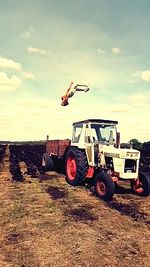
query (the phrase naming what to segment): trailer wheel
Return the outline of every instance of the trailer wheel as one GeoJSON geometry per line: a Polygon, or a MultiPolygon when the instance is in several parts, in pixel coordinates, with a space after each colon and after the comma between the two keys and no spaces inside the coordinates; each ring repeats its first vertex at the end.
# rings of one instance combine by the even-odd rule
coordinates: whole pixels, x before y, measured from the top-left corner
{"type": "Polygon", "coordinates": [[[139,179],[132,181],[131,179],[131,189],[134,194],[141,196],[148,196],[150,193],[150,178],[148,174],[144,172],[140,172],[139,175],[139,179]]]}
{"type": "Polygon", "coordinates": [[[54,163],[52,157],[50,157],[48,153],[44,153],[42,159],[42,167],[43,167],[45,171],[53,171],[55,168],[54,163]]]}
{"type": "Polygon", "coordinates": [[[73,147],[69,149],[67,154],[66,157],[65,167],[66,173],[66,179],[67,183],[74,186],[82,184],[82,183],[86,176],[88,168],[88,164],[86,156],[84,152],[76,148],[73,148],[73,147]]]}
{"type": "Polygon", "coordinates": [[[95,178],[95,191],[98,197],[106,201],[108,201],[112,200],[113,196],[115,192],[115,185],[111,177],[108,173],[98,173],[95,178]]]}

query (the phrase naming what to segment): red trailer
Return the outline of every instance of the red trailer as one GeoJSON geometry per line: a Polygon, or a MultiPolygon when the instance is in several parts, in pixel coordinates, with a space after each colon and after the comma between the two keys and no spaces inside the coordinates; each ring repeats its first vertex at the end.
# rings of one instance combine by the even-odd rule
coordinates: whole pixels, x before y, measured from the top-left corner
{"type": "Polygon", "coordinates": [[[56,169],[56,166],[61,165],[65,166],[65,160],[68,149],[71,143],[71,140],[67,139],[63,139],[65,140],[47,140],[46,145],[46,153],[43,154],[42,161],[42,166],[44,167],[45,171],[51,171],[56,169]]]}

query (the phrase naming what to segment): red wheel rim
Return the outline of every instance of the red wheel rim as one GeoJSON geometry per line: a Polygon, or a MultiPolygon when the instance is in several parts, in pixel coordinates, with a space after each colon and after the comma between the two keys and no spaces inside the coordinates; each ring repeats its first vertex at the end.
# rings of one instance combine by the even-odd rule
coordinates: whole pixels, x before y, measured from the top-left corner
{"type": "Polygon", "coordinates": [[[67,160],[67,174],[70,180],[74,180],[76,177],[76,173],[77,169],[76,162],[74,156],[70,155],[67,160]]]}
{"type": "Polygon", "coordinates": [[[105,183],[101,181],[97,181],[96,190],[97,188],[97,193],[102,196],[106,195],[106,187],[105,183]]]}
{"type": "Polygon", "coordinates": [[[143,189],[143,185],[138,179],[135,183],[134,188],[135,191],[140,194],[141,193],[143,192],[144,188],[143,189]]]}

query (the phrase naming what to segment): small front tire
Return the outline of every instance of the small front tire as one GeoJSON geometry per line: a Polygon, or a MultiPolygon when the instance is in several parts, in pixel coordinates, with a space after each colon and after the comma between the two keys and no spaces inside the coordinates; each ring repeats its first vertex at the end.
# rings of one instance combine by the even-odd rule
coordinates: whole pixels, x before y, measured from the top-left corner
{"type": "Polygon", "coordinates": [[[139,175],[139,179],[132,181],[131,179],[131,189],[133,193],[139,196],[148,196],[150,193],[150,178],[148,174],[144,172],[140,172],[139,175]]]}
{"type": "Polygon", "coordinates": [[[98,197],[106,201],[108,201],[112,200],[113,196],[115,192],[115,185],[111,177],[108,173],[98,173],[95,178],[95,191],[98,197]]]}

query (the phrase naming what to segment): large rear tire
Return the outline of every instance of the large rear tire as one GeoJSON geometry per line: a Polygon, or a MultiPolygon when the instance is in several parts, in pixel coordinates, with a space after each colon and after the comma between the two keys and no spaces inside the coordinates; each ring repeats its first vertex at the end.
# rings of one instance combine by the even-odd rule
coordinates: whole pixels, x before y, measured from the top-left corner
{"type": "Polygon", "coordinates": [[[66,172],[66,181],[71,185],[75,186],[77,185],[81,185],[85,178],[87,173],[88,168],[88,164],[86,154],[82,151],[77,148],[73,147],[70,147],[66,156],[65,168],[66,172]]]}
{"type": "Polygon", "coordinates": [[[44,153],[42,159],[42,167],[43,167],[45,171],[53,171],[55,168],[54,163],[52,157],[50,157],[48,153],[44,153]]]}
{"type": "Polygon", "coordinates": [[[139,179],[132,181],[131,179],[131,189],[134,194],[141,196],[148,196],[150,193],[150,177],[147,173],[143,172],[140,172],[139,175],[139,179]]]}
{"type": "Polygon", "coordinates": [[[112,200],[113,196],[115,192],[115,185],[111,177],[108,173],[98,173],[95,178],[95,191],[97,195],[100,199],[102,199],[106,201],[108,201],[112,200]]]}

